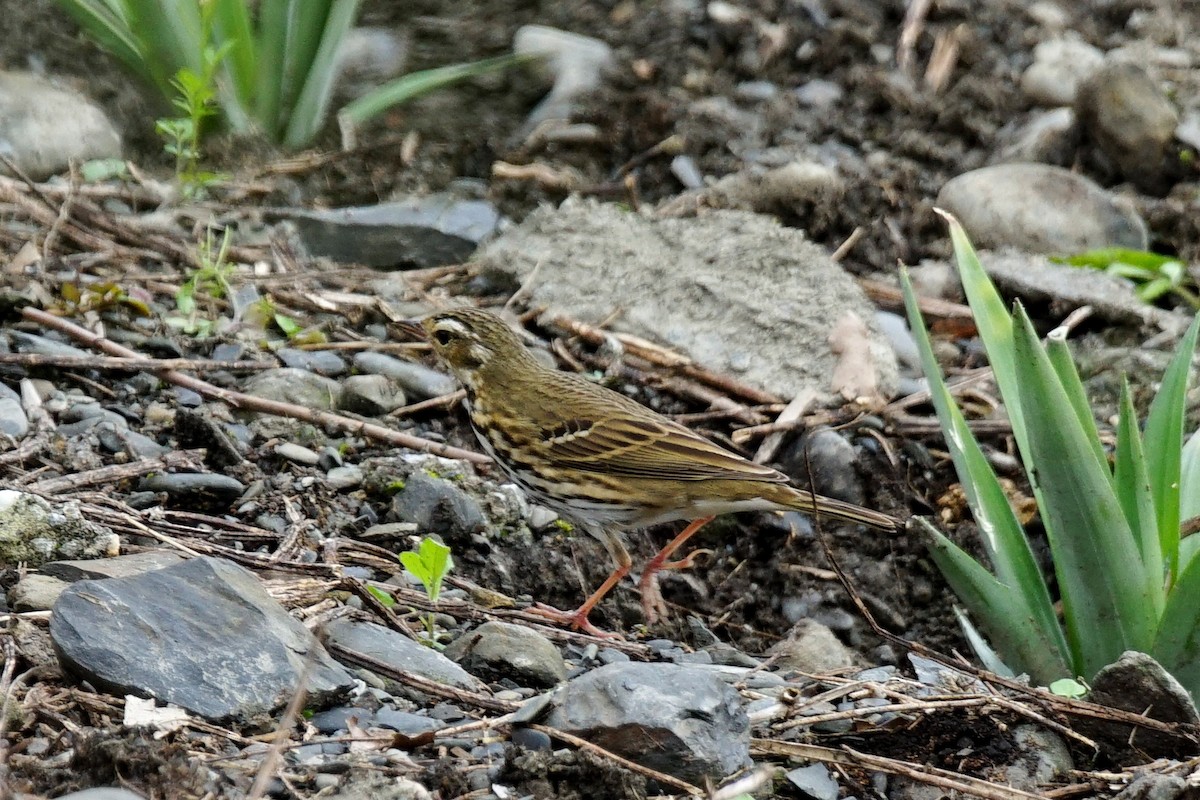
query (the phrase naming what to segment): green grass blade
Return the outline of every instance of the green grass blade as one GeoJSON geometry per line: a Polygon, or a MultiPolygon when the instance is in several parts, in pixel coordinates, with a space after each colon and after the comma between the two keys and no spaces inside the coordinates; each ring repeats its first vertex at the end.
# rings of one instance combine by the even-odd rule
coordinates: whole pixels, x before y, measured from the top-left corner
{"type": "Polygon", "coordinates": [[[1170,591],[1164,611],[1160,619],[1154,643],[1153,655],[1195,698],[1200,697],[1200,602],[1196,602],[1200,594],[1200,558],[1192,558],[1180,572],[1177,582],[1170,591]]]}
{"type": "MultiPolygon", "coordinates": [[[[910,326],[916,340],[932,398],[942,429],[947,432],[947,443],[958,475],[999,582],[1020,598],[1027,611],[1013,617],[1012,622],[1041,643],[1050,643],[1054,650],[1054,660],[1066,665],[1072,657],[1054,609],[1047,587],[1022,529],[995,474],[944,383],[906,270],[901,270],[900,279],[910,326]]],[[[1047,680],[1066,674],[1070,670],[1049,675],[1039,674],[1039,678],[1047,680]]],[[[988,625],[989,634],[997,636],[993,626],[988,625]]],[[[979,617],[981,612],[972,606],[972,611],[979,617]]],[[[1003,653],[1013,652],[1002,647],[1003,653]]]]}
{"type": "Polygon", "coordinates": [[[318,38],[318,42],[300,92],[291,111],[283,142],[286,147],[297,148],[307,145],[315,137],[326,117],[334,83],[337,77],[337,63],[342,43],[357,17],[360,0],[335,0],[318,38]]]}
{"type": "Polygon", "coordinates": [[[1106,469],[1095,461],[1093,448],[1027,315],[1018,305],[1014,327],[1014,350],[1021,407],[1038,411],[1027,415],[1029,449],[1024,453],[1026,463],[1032,465],[1030,480],[1040,493],[1040,508],[1053,554],[1070,642],[1082,658],[1079,665],[1087,676],[1116,659],[1126,649],[1148,650],[1156,626],[1148,580],[1158,580],[1158,572],[1148,576],[1106,469]]]}
{"type": "Polygon", "coordinates": [[[430,92],[470,79],[532,61],[541,56],[509,54],[473,62],[457,64],[411,73],[376,89],[351,102],[340,110],[338,116],[343,123],[356,127],[391,107],[410,101],[430,92]]]}
{"type": "Polygon", "coordinates": [[[158,86],[156,75],[147,62],[144,47],[130,28],[128,20],[120,3],[108,3],[95,0],[56,0],[59,4],[100,47],[115,57],[133,72],[165,93],[169,90],[169,84],[158,86]]]}
{"type": "Polygon", "coordinates": [[[1013,326],[1009,312],[994,285],[984,270],[973,247],[960,223],[951,215],[940,211],[948,223],[956,261],[964,289],[998,386],[1007,408],[1015,439],[1021,452],[1027,452],[1025,423],[1018,407],[1019,397],[1013,351],[1013,326]]]}
{"type": "Polygon", "coordinates": [[[287,38],[280,75],[281,95],[280,117],[277,121],[276,138],[282,140],[295,107],[304,88],[310,66],[321,44],[322,34],[333,11],[334,5],[342,0],[287,0],[287,38]]]}
{"type": "Polygon", "coordinates": [[[254,116],[269,137],[276,140],[283,129],[281,125],[284,88],[287,80],[285,72],[289,62],[286,55],[291,24],[290,14],[292,7],[290,0],[262,0],[259,9],[256,44],[258,71],[256,78],[254,116]]]}
{"type": "MultiPolygon", "coordinates": [[[[144,44],[151,69],[157,74],[156,83],[169,85],[178,70],[185,67],[197,73],[202,71],[203,28],[199,6],[194,0],[128,0],[130,26],[144,44]]],[[[172,88],[166,95],[172,99],[176,94],[172,88]]]]}
{"type": "Polygon", "coordinates": [[[1184,336],[1175,355],[1163,376],[1160,387],[1151,405],[1146,421],[1144,439],[1148,459],[1148,471],[1154,495],[1161,551],[1170,577],[1178,572],[1178,558],[1180,523],[1180,498],[1181,456],[1183,444],[1184,406],[1200,320],[1198,315],[1184,336]]]}
{"type": "Polygon", "coordinates": [[[1153,496],[1141,436],[1128,382],[1123,378],[1115,455],[1115,471],[1114,486],[1125,517],[1133,534],[1144,565],[1156,615],[1161,614],[1165,600],[1165,577],[1153,496]]]}
{"type": "Polygon", "coordinates": [[[210,0],[214,3],[212,14],[213,37],[218,47],[226,42],[231,43],[224,61],[225,71],[230,80],[230,89],[243,109],[250,108],[256,86],[257,61],[256,56],[256,41],[248,6],[244,0],[210,0]]]}
{"type": "Polygon", "coordinates": [[[1101,441],[1095,419],[1069,348],[1066,342],[1067,330],[1061,327],[1055,329],[1047,336],[1046,347],[1048,355],[1073,410],[1089,441],[1093,446],[1093,451],[1098,463],[1105,467],[1105,474],[1109,474],[1108,469],[1108,459],[1101,441]]]}
{"type": "Polygon", "coordinates": [[[1182,450],[1180,487],[1181,491],[1180,504],[1181,522],[1200,516],[1200,429],[1189,437],[1182,450]]]}
{"type": "Polygon", "coordinates": [[[970,556],[922,518],[915,518],[916,530],[956,595],[972,613],[996,650],[1004,654],[1011,667],[1029,673],[1034,680],[1044,684],[1061,677],[1076,676],[1068,661],[1060,630],[1056,624],[1051,632],[1031,613],[1031,609],[1021,591],[1005,585],[999,581],[970,556]]]}

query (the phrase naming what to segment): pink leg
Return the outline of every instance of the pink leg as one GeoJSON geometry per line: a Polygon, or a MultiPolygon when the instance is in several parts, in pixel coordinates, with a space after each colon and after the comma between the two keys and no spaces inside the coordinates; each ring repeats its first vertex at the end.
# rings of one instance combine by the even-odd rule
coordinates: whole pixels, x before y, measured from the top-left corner
{"type": "Polygon", "coordinates": [[[577,628],[586,633],[601,638],[621,638],[619,634],[604,632],[594,626],[588,618],[594,608],[620,581],[631,569],[632,561],[622,542],[616,534],[604,533],[604,541],[616,563],[614,570],[598,588],[574,611],[566,612],[538,603],[528,611],[563,625],[577,628]]]}
{"type": "Polygon", "coordinates": [[[694,520],[686,527],[648,562],[642,574],[639,584],[642,600],[643,610],[648,624],[652,624],[658,620],[660,616],[666,614],[666,606],[658,586],[657,573],[665,569],[679,569],[691,566],[692,560],[691,556],[676,562],[668,562],[668,558],[715,517],[709,516],[694,520]]]}

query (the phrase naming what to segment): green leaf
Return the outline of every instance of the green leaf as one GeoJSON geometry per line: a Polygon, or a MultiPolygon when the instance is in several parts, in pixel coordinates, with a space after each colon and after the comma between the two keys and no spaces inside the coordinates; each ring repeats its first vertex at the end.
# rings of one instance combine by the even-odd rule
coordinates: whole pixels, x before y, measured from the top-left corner
{"type": "Polygon", "coordinates": [[[1107,475],[1108,461],[1087,396],[1066,341],[1067,329],[1060,327],[1051,332],[1047,337],[1046,347],[1049,358],[1079,423],[1092,446],[1097,463],[1103,466],[1107,475]]]}
{"type": "Polygon", "coordinates": [[[1106,469],[1095,461],[1093,445],[1075,413],[1048,356],[1022,307],[1017,306],[1014,330],[1015,365],[1021,407],[1032,410],[1026,417],[1029,448],[1023,452],[1032,483],[1040,495],[1040,508],[1059,580],[1069,641],[1080,659],[1076,666],[1088,675],[1116,659],[1125,649],[1147,650],[1156,624],[1149,581],[1158,579],[1157,570],[1149,577],[1106,469]]]}
{"type": "Polygon", "coordinates": [[[1181,463],[1180,491],[1181,499],[1180,505],[1181,521],[1188,520],[1200,516],[1200,429],[1189,437],[1182,450],[1181,463]]]}
{"type": "Polygon", "coordinates": [[[439,597],[443,579],[453,566],[450,548],[429,537],[424,537],[416,552],[409,551],[399,554],[399,558],[405,569],[422,583],[431,601],[436,602],[439,597]]]}
{"type": "MultiPolygon", "coordinates": [[[[901,269],[900,280],[910,325],[917,343],[933,402],[955,467],[989,557],[997,574],[999,584],[1007,588],[1013,598],[1007,605],[1021,605],[1020,612],[996,616],[963,598],[971,612],[982,621],[993,640],[1025,640],[1019,648],[999,647],[1014,667],[1046,680],[1069,673],[1070,652],[1047,588],[1024,532],[992,468],[944,383],[906,270],[901,269]],[[1001,633],[996,626],[1005,626],[1012,629],[1001,633]],[[1025,654],[1018,658],[1011,656],[1015,651],[1025,654]]],[[[981,571],[989,580],[998,580],[981,568],[977,571],[959,566],[956,559],[942,559],[939,564],[956,570],[957,577],[950,582],[967,583],[981,571]]],[[[985,588],[976,588],[974,596],[986,596],[985,588]]]]}
{"type": "Polygon", "coordinates": [[[1160,620],[1151,653],[1194,697],[1200,697],[1200,602],[1196,602],[1200,594],[1200,559],[1193,557],[1181,571],[1175,585],[1171,588],[1164,611],[1160,620]]]}
{"type": "Polygon", "coordinates": [[[1048,687],[1049,691],[1053,694],[1071,699],[1080,699],[1088,693],[1088,687],[1072,678],[1064,678],[1050,683],[1048,687]]]}
{"type": "Polygon", "coordinates": [[[960,548],[922,518],[916,518],[915,529],[958,598],[970,609],[998,652],[1003,653],[1010,666],[1028,673],[1041,684],[1074,672],[1068,661],[1066,647],[1057,624],[1051,629],[1034,616],[1021,592],[1003,584],[960,548]]]}
{"type": "Polygon", "coordinates": [[[962,226],[954,217],[943,212],[948,224],[957,264],[965,293],[973,313],[977,329],[982,340],[999,389],[1007,408],[1015,439],[1021,452],[1027,452],[1025,421],[1020,411],[1013,343],[1013,324],[1007,308],[984,269],[962,226]]]}
{"type": "Polygon", "coordinates": [[[1157,519],[1144,450],[1128,382],[1123,377],[1115,456],[1115,473],[1114,486],[1125,517],[1134,536],[1146,573],[1156,616],[1161,614],[1165,600],[1165,578],[1157,519]]]}
{"type": "Polygon", "coordinates": [[[1151,404],[1145,426],[1144,441],[1147,454],[1148,472],[1154,496],[1162,556],[1165,562],[1169,583],[1178,570],[1178,560],[1180,521],[1180,484],[1184,418],[1184,406],[1193,356],[1200,327],[1200,316],[1197,316],[1187,331],[1163,377],[1159,390],[1151,404]]]}
{"type": "Polygon", "coordinates": [[[1013,678],[1017,676],[1013,671],[994,650],[971,621],[964,610],[956,604],[952,609],[968,643],[986,670],[1005,677],[1013,678]]]}
{"type": "Polygon", "coordinates": [[[360,0],[334,0],[328,16],[316,38],[317,45],[310,59],[304,64],[307,68],[303,77],[303,83],[290,114],[283,140],[285,146],[296,148],[309,144],[317,135],[326,117],[334,83],[338,73],[337,62],[343,41],[357,17],[360,0]]]}
{"type": "Polygon", "coordinates": [[[393,607],[396,601],[391,594],[377,587],[367,584],[366,588],[369,593],[384,606],[389,609],[393,607]]]}
{"type": "Polygon", "coordinates": [[[487,74],[537,60],[540,56],[508,54],[478,61],[457,64],[411,73],[365,94],[341,109],[338,114],[338,118],[344,129],[353,129],[390,108],[413,100],[430,92],[487,74]]]}

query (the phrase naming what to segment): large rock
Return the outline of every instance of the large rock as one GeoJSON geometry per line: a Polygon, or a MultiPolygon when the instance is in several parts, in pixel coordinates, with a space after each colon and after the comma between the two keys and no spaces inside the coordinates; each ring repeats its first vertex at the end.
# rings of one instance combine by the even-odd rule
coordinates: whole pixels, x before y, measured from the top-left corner
{"type": "MultiPolygon", "coordinates": [[[[706,778],[719,779],[749,765],[749,721],[736,692],[711,672],[700,668],[658,663],[622,662],[599,667],[555,690],[550,696],[546,725],[580,736],[639,764],[701,785],[706,778]]],[[[538,698],[526,708],[544,708],[544,698],[538,698]]],[[[516,723],[529,720],[519,711],[516,723]]]]}
{"type": "Polygon", "coordinates": [[[1032,253],[1069,255],[1106,247],[1121,247],[1139,250],[1147,248],[1148,235],[1145,223],[1129,203],[1116,197],[1086,178],[1059,167],[1042,164],[1010,163],[985,167],[959,175],[947,182],[938,194],[937,205],[956,215],[976,246],[982,248],[1014,247],[1032,253]]]}
{"type": "Polygon", "coordinates": [[[561,653],[548,639],[532,630],[518,625],[496,621],[488,621],[468,633],[462,635],[445,648],[445,655],[457,662],[474,675],[488,681],[511,680],[522,686],[542,688],[552,687],[566,679],[566,668],[561,653]]]}
{"type": "Polygon", "coordinates": [[[280,709],[298,690],[302,674],[308,669],[308,707],[321,707],[348,692],[354,682],[349,674],[331,659],[313,635],[269,595],[251,572],[231,562],[213,558],[200,558],[132,577],[77,582],[63,592],[53,610],[49,631],[60,660],[68,670],[110,693],[153,697],[213,720],[242,719],[280,709]]]}
{"type": "MultiPolygon", "coordinates": [[[[121,140],[116,128],[100,108],[75,90],[57,84],[46,78],[28,73],[0,71],[0,148],[26,175],[39,180],[67,169],[70,163],[96,159],[121,157],[121,140]]],[[[0,164],[0,173],[7,174],[7,168],[0,164]]]]}
{"type": "MultiPolygon", "coordinates": [[[[529,287],[530,302],[593,324],[620,310],[613,328],[669,344],[711,369],[790,399],[806,387],[829,399],[836,358],[828,339],[843,316],[852,313],[871,327],[875,311],[851,276],[800,231],[784,227],[771,217],[741,211],[714,211],[699,218],[656,219],[592,201],[572,200],[555,209],[543,208],[481,250],[476,259],[481,268],[513,273],[522,285],[536,268],[537,274],[529,287]]],[[[894,354],[883,337],[872,331],[867,348],[883,395],[891,395],[898,381],[894,354]]]]}
{"type": "MultiPolygon", "coordinates": [[[[457,664],[432,648],[419,644],[406,636],[376,623],[339,619],[328,625],[326,632],[331,646],[349,651],[359,652],[374,659],[389,664],[399,670],[412,673],[449,686],[478,692],[485,687],[457,664]]],[[[396,690],[403,691],[403,684],[395,684],[396,690]]]]}

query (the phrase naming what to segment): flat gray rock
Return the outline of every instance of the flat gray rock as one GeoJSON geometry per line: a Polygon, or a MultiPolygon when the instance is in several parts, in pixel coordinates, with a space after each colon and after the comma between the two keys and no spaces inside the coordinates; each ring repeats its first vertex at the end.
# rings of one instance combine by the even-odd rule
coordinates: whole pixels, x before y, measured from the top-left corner
{"type": "Polygon", "coordinates": [[[90,579],[117,578],[129,577],[181,563],[184,559],[178,552],[171,550],[152,550],[143,552],[109,558],[55,561],[42,565],[40,572],[68,582],[90,579]]]}
{"type": "MultiPolygon", "coordinates": [[[[702,785],[706,777],[718,780],[749,765],[749,721],[736,692],[708,669],[661,663],[624,662],[605,665],[572,680],[549,695],[550,711],[546,718],[546,725],[574,734],[647,767],[702,785]]],[[[533,710],[546,702],[543,696],[526,705],[533,710]]],[[[532,721],[518,712],[519,722],[532,721]]]]}
{"type": "Polygon", "coordinates": [[[389,664],[397,669],[413,673],[450,686],[475,691],[482,689],[483,684],[450,659],[433,649],[420,644],[401,634],[378,624],[344,619],[340,619],[329,624],[326,629],[329,643],[348,650],[359,652],[389,664]]]}
{"type": "Polygon", "coordinates": [[[133,577],[77,582],[63,592],[53,609],[49,632],[64,668],[97,686],[119,695],[132,694],[174,704],[211,720],[243,719],[278,710],[292,697],[310,660],[307,707],[320,708],[342,697],[352,686],[353,678],[329,656],[312,634],[267,593],[256,577],[247,570],[227,560],[204,557],[133,577]]]}
{"type": "Polygon", "coordinates": [[[513,274],[523,286],[535,268],[539,272],[528,285],[530,304],[595,324],[619,309],[613,328],[671,345],[710,369],[789,399],[805,388],[828,400],[832,395],[832,379],[837,360],[828,339],[845,314],[853,311],[871,331],[867,347],[882,395],[890,396],[898,383],[896,360],[886,340],[874,330],[874,309],[852,277],[800,231],[780,225],[773,217],[740,211],[713,211],[696,218],[656,219],[589,200],[569,200],[556,209],[542,208],[483,248],[475,258],[480,267],[513,274]]]}

